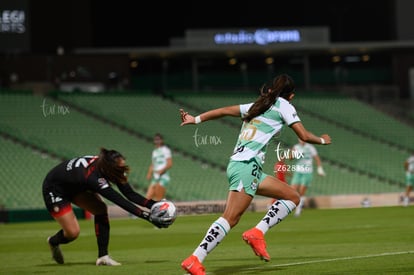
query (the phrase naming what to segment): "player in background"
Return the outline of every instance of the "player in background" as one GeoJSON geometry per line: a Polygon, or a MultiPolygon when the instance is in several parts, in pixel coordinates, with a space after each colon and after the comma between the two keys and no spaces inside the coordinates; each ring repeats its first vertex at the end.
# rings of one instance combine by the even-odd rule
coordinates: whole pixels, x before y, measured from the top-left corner
{"type": "MultiPolygon", "coordinates": [[[[287,184],[288,184],[288,179],[287,179],[291,174],[289,166],[286,163],[285,159],[281,158],[281,159],[275,162],[274,167],[274,176],[281,181],[287,184]]],[[[270,205],[274,204],[276,200],[275,198],[271,198],[270,203],[270,205]]]]}
{"type": "Polygon", "coordinates": [[[46,207],[51,215],[59,224],[61,228],[55,235],[48,237],[47,241],[50,247],[53,259],[60,264],[64,264],[64,258],[60,248],[60,244],[66,244],[75,240],[80,235],[80,227],[72,207],[72,203],[94,215],[94,225],[98,248],[98,258],[95,265],[106,265],[113,266],[121,264],[109,256],[108,249],[110,234],[110,226],[107,206],[100,196],[105,198],[132,214],[149,221],[158,227],[166,228],[173,222],[168,217],[164,217],[165,212],[152,213],[140,207],[151,209],[156,201],[145,198],[134,191],[128,182],[129,167],[125,164],[125,159],[118,151],[101,148],[99,156],[87,156],[79,157],[60,163],[47,174],[42,186],[43,197],[46,207]],[[113,189],[111,183],[115,184],[124,196],[113,189]]]}
{"type": "Polygon", "coordinates": [[[311,184],[313,177],[313,166],[315,161],[317,168],[317,174],[320,176],[327,176],[323,168],[321,160],[316,149],[314,145],[305,142],[299,138],[298,143],[294,145],[291,151],[291,159],[295,159],[295,163],[292,166],[293,173],[291,181],[291,186],[299,192],[300,196],[300,201],[299,205],[295,208],[295,216],[300,216],[306,197],[306,193],[311,184]]]}
{"type": "Polygon", "coordinates": [[[158,200],[165,199],[166,193],[166,189],[170,182],[170,175],[169,171],[173,164],[172,160],[172,156],[170,148],[164,144],[163,136],[159,132],[154,136],[153,140],[155,148],[152,152],[152,158],[150,166],[149,166],[146,178],[151,182],[147,190],[146,197],[150,199],[158,200]]]}
{"type": "Polygon", "coordinates": [[[405,160],[404,164],[404,168],[406,175],[406,185],[405,194],[403,200],[403,204],[404,206],[408,206],[410,201],[410,197],[409,196],[412,190],[414,183],[414,154],[413,154],[405,160]]]}
{"type": "Polygon", "coordinates": [[[194,117],[181,108],[180,113],[182,122],[180,126],[201,123],[227,116],[240,117],[243,121],[240,133],[234,151],[229,160],[227,168],[227,174],[229,185],[229,190],[224,213],[211,224],[202,240],[192,254],[181,263],[182,268],[191,274],[205,274],[205,269],[202,263],[208,254],[221,243],[230,230],[237,224],[256,194],[277,199],[257,225],[249,230],[245,231],[242,235],[243,240],[250,245],[256,255],[267,262],[271,259],[267,251],[264,235],[269,229],[278,224],[289,214],[293,211],[300,200],[299,194],[290,186],[271,175],[265,174],[262,169],[267,146],[272,137],[279,133],[284,125],[288,125],[300,138],[310,143],[321,144],[331,144],[331,138],[326,133],[318,137],[305,129],[298,116],[294,107],[290,102],[293,98],[295,93],[294,81],[285,73],[274,78],[273,82],[271,87],[262,86],[261,94],[255,102],[246,104],[228,106],[208,111],[194,117]]]}

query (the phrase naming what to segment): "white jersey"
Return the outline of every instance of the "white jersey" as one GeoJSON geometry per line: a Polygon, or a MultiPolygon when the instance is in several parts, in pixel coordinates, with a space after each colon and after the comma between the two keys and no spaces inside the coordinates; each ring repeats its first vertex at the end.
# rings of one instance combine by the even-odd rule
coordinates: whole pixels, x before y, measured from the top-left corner
{"type": "Polygon", "coordinates": [[[414,155],[410,156],[407,160],[408,165],[407,170],[408,173],[414,174],[414,155]]]}
{"type": "MultiPolygon", "coordinates": [[[[267,111],[248,122],[244,122],[241,129],[238,140],[230,160],[243,161],[255,158],[261,163],[264,163],[264,159],[268,143],[272,137],[280,132],[285,125],[291,125],[296,122],[299,122],[300,120],[293,105],[283,98],[278,98],[274,105],[271,106],[267,111]]],[[[241,116],[244,117],[253,103],[241,104],[240,109],[241,116]]]]}
{"type": "Polygon", "coordinates": [[[292,149],[293,157],[296,161],[295,165],[295,169],[297,172],[306,173],[312,173],[313,171],[313,160],[316,155],[317,157],[317,151],[314,145],[307,143],[303,144],[303,145],[299,143],[299,144],[294,145],[292,149]]]}
{"type": "Polygon", "coordinates": [[[171,150],[165,145],[162,146],[153,150],[152,153],[152,159],[153,171],[159,171],[165,168],[167,164],[167,159],[171,158],[171,150]]]}

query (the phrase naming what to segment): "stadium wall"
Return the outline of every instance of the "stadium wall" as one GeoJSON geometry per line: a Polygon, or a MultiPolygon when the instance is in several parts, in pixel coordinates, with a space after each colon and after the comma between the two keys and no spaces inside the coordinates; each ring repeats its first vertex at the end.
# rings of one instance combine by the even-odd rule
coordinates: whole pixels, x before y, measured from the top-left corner
{"type": "MultiPolygon", "coordinates": [[[[347,195],[319,196],[305,198],[304,208],[321,209],[344,208],[376,207],[395,206],[401,205],[402,197],[400,193],[385,193],[383,194],[373,194],[363,195],[365,194],[347,195]]],[[[180,202],[175,202],[177,209],[179,215],[194,215],[218,213],[223,213],[225,206],[225,200],[217,200],[215,201],[202,201],[180,202]]],[[[253,200],[247,211],[254,212],[263,212],[268,210],[270,199],[261,197],[253,200]]],[[[130,214],[124,210],[116,206],[109,206],[109,211],[110,217],[119,218],[130,216],[130,214]]]]}
{"type": "MultiPolygon", "coordinates": [[[[349,195],[319,196],[306,198],[304,208],[315,209],[349,208],[372,207],[400,206],[402,201],[402,197],[401,193],[387,193],[385,194],[375,194],[363,195],[365,194],[349,195]]],[[[202,201],[180,202],[175,202],[177,207],[178,215],[194,215],[218,213],[223,213],[225,206],[225,200],[217,200],[215,201],[202,201]]],[[[12,210],[4,209],[0,211],[0,223],[9,223],[53,220],[46,209],[12,210]]],[[[247,211],[254,212],[263,212],[268,209],[270,199],[266,198],[255,198],[249,207],[247,211]]],[[[133,217],[128,212],[115,205],[110,205],[108,208],[110,218],[124,218],[133,217]]],[[[79,208],[74,208],[76,216],[80,219],[91,219],[93,216],[79,208]]],[[[414,202],[414,198],[410,199],[414,202]]]]}

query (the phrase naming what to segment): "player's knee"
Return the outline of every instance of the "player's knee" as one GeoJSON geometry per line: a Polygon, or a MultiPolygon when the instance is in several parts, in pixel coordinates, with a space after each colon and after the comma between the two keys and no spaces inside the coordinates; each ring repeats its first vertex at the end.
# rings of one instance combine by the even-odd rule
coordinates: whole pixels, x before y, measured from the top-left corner
{"type": "Polygon", "coordinates": [[[300,194],[296,191],[292,189],[292,192],[290,193],[288,198],[286,198],[296,204],[296,206],[299,205],[300,201],[300,194]]]}
{"type": "Polygon", "coordinates": [[[74,228],[70,228],[66,230],[65,231],[64,235],[66,236],[64,237],[70,241],[72,241],[79,237],[80,232],[80,228],[78,227],[72,227],[74,228]]]}

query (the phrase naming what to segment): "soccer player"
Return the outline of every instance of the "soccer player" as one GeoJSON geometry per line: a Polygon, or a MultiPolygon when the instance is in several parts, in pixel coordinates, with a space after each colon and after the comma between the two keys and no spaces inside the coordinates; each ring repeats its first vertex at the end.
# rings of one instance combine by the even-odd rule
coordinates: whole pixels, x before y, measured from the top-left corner
{"type": "Polygon", "coordinates": [[[307,143],[300,139],[298,139],[298,143],[294,145],[291,151],[291,158],[295,160],[295,164],[292,165],[294,171],[291,180],[291,186],[299,192],[300,196],[300,202],[295,211],[295,216],[300,216],[305,200],[305,196],[307,191],[310,186],[313,179],[313,165],[315,161],[317,168],[317,174],[320,176],[325,176],[326,174],[323,168],[321,159],[314,145],[307,143]]]}
{"type": "Polygon", "coordinates": [[[98,248],[98,258],[95,265],[102,265],[115,266],[121,264],[109,257],[108,250],[110,231],[110,226],[107,207],[100,195],[132,214],[148,221],[160,228],[167,228],[173,221],[162,212],[154,213],[143,208],[151,209],[156,201],[145,198],[134,191],[128,182],[129,168],[126,164],[125,159],[118,151],[101,148],[99,156],[87,156],[79,157],[60,163],[48,173],[43,183],[42,193],[45,204],[52,217],[58,222],[61,228],[55,235],[48,237],[47,241],[50,247],[53,259],[60,264],[64,264],[64,258],[60,248],[60,244],[65,244],[73,241],[79,236],[80,230],[79,224],[72,208],[72,203],[94,215],[94,225],[98,248]],[[116,184],[123,196],[112,188],[111,183],[116,184]]]}
{"type": "Polygon", "coordinates": [[[152,160],[147,173],[147,180],[150,180],[150,184],[147,191],[146,197],[150,199],[158,200],[165,199],[166,189],[171,180],[169,172],[173,164],[171,151],[168,146],[165,145],[163,137],[160,133],[156,133],[153,139],[155,148],[152,152],[152,160]]]}
{"type": "Polygon", "coordinates": [[[292,188],[272,175],[265,174],[262,169],[267,146],[271,138],[281,131],[284,125],[288,125],[296,134],[301,139],[314,144],[331,144],[331,137],[326,134],[317,136],[308,131],[301,122],[294,107],[290,102],[296,93],[294,83],[290,76],[283,74],[274,78],[271,88],[264,85],[261,89],[261,94],[254,103],[228,106],[208,111],[196,116],[191,115],[182,109],[180,110],[182,125],[197,124],[227,116],[241,117],[243,123],[234,151],[230,158],[227,168],[227,174],[229,185],[229,190],[224,213],[211,224],[202,240],[192,254],[181,263],[181,267],[191,274],[205,274],[205,269],[202,263],[206,257],[225,237],[233,227],[237,225],[241,217],[250,204],[256,194],[277,199],[259,223],[254,227],[246,231],[242,235],[243,240],[250,245],[256,255],[267,262],[271,259],[267,251],[264,235],[268,230],[280,222],[295,209],[300,200],[299,194],[292,188]]]}
{"type": "Polygon", "coordinates": [[[406,184],[405,195],[403,199],[403,204],[404,206],[408,206],[410,201],[410,197],[409,196],[412,190],[414,183],[414,154],[413,154],[405,160],[404,165],[404,169],[406,173],[406,184]]]}

